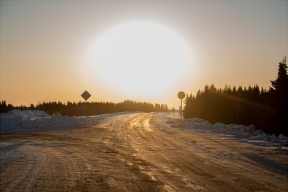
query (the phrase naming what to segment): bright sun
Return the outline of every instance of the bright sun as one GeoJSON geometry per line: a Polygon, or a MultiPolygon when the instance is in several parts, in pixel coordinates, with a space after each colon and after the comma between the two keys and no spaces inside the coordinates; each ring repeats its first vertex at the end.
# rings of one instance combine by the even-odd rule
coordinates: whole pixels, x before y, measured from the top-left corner
{"type": "Polygon", "coordinates": [[[184,73],[190,63],[189,49],[185,42],[176,34],[172,31],[160,25],[148,22],[132,22],[120,25],[113,28],[97,39],[90,53],[90,60],[94,70],[101,79],[109,85],[120,90],[130,94],[141,95],[147,95],[151,96],[156,95],[160,95],[178,80],[184,73]]]}

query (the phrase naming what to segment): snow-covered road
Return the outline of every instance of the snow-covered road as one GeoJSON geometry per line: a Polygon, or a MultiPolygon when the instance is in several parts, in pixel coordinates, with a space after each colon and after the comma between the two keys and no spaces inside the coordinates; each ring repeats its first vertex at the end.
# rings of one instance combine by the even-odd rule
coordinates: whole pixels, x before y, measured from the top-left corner
{"type": "Polygon", "coordinates": [[[165,113],[119,113],[98,119],[97,125],[90,127],[60,130],[33,132],[27,132],[5,133],[1,134],[1,191],[145,191],[287,191],[287,172],[288,162],[287,151],[281,148],[257,145],[249,143],[247,139],[224,135],[212,131],[190,128],[181,128],[171,124],[171,117],[165,113]]]}

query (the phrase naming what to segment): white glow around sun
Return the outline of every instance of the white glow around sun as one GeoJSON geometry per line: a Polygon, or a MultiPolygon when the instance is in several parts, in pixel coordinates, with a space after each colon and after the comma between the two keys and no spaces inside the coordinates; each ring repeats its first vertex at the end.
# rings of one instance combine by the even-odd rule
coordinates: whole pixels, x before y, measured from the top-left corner
{"type": "Polygon", "coordinates": [[[190,54],[190,50],[184,41],[176,34],[172,31],[160,25],[148,22],[131,22],[117,26],[108,31],[95,41],[93,47],[90,51],[90,62],[93,67],[92,71],[102,78],[101,80],[111,86],[126,93],[138,95],[147,95],[151,96],[156,95],[160,95],[171,86],[176,83],[185,72],[189,63],[191,66],[190,54]]]}

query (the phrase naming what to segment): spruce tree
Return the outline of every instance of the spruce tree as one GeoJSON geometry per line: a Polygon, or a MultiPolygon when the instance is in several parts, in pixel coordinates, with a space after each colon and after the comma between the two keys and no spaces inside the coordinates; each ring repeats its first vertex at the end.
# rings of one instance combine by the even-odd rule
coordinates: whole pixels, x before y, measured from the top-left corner
{"type": "Polygon", "coordinates": [[[278,70],[278,74],[277,78],[273,81],[271,81],[272,87],[270,87],[270,92],[276,96],[286,96],[283,94],[287,94],[287,83],[288,77],[287,72],[286,55],[282,61],[283,62],[279,62],[278,70]]]}
{"type": "Polygon", "coordinates": [[[278,74],[277,78],[273,81],[271,81],[271,86],[269,90],[270,93],[269,104],[268,104],[271,109],[271,117],[268,122],[269,128],[269,129],[273,129],[277,134],[284,133],[282,134],[288,135],[288,82],[287,68],[286,59],[286,55],[282,61],[283,62],[279,62],[278,70],[278,74]]]}

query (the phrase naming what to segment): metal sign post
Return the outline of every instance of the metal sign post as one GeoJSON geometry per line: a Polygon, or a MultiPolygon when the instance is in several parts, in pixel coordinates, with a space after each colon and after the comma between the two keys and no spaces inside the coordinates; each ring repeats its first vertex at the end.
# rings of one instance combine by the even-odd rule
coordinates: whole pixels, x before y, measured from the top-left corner
{"type": "Polygon", "coordinates": [[[181,127],[182,125],[182,99],[185,98],[185,93],[182,91],[181,90],[178,94],[178,98],[181,99],[181,107],[179,107],[179,112],[181,116],[181,127]]]}
{"type": "Polygon", "coordinates": [[[85,92],[81,95],[83,99],[84,97],[85,103],[85,120],[86,118],[86,103],[87,101],[91,96],[87,91],[86,89],[85,92]]]}

